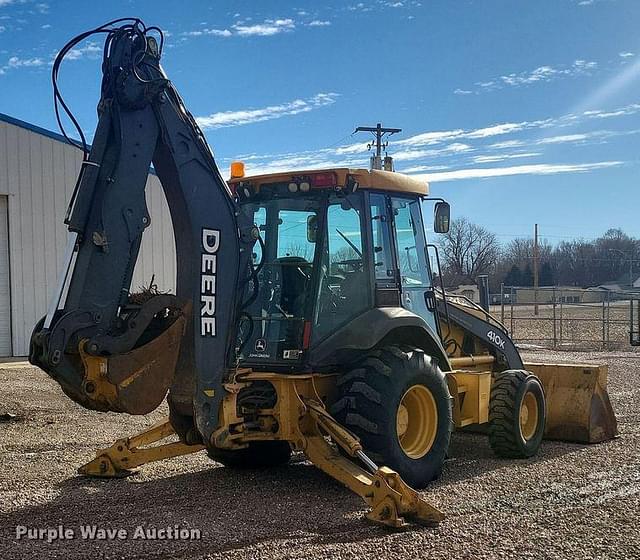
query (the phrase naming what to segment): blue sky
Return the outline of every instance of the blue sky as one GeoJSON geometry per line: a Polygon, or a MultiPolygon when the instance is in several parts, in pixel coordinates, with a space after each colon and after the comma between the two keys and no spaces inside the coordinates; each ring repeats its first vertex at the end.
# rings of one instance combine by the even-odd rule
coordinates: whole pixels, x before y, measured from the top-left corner
{"type": "MultiPolygon", "coordinates": [[[[350,135],[356,126],[382,124],[404,129],[389,142],[397,169],[430,180],[432,193],[452,201],[454,217],[462,215],[495,231],[503,241],[530,234],[538,221],[542,237],[554,243],[573,237],[593,238],[614,226],[640,238],[640,33],[640,0],[539,0],[535,1],[447,0],[370,0],[366,2],[254,1],[182,2],[112,1],[101,4],[73,1],[0,0],[0,111],[56,131],[51,98],[50,61],[70,37],[117,17],[136,16],[167,31],[163,67],[204,129],[224,175],[232,159],[243,158],[249,172],[342,165],[368,166],[367,137],[350,135]]],[[[61,70],[62,91],[89,136],[95,127],[101,44],[92,41],[77,49],[61,70]]]]}

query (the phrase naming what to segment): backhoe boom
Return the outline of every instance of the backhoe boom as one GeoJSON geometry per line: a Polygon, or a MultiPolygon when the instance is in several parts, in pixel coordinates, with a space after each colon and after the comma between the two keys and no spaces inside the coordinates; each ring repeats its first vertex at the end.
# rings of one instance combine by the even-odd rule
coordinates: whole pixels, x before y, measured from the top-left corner
{"type": "Polygon", "coordinates": [[[87,408],[140,413],[155,409],[171,384],[170,399],[172,413],[187,432],[193,415],[201,436],[208,439],[216,427],[224,377],[235,346],[235,330],[239,308],[238,286],[248,274],[250,250],[254,242],[253,225],[238,209],[197,124],[161,68],[158,43],[140,21],[109,29],[105,50],[101,98],[98,107],[99,119],[91,150],[85,158],[66,220],[73,245],[61,279],[69,278],[66,299],[61,302],[62,287],[55,296],[48,317],[36,327],[32,339],[30,359],[57,380],[69,396],[87,408]],[[145,198],[145,187],[151,163],[159,177],[171,212],[177,255],[177,283],[175,297],[150,293],[137,298],[130,296],[132,278],[142,236],[151,221],[145,198]],[[147,345],[154,344],[170,351],[164,360],[154,360],[147,345]],[[88,382],[85,368],[88,362],[98,363],[99,377],[88,382]],[[171,335],[171,327],[180,321],[179,335],[171,335]]]}

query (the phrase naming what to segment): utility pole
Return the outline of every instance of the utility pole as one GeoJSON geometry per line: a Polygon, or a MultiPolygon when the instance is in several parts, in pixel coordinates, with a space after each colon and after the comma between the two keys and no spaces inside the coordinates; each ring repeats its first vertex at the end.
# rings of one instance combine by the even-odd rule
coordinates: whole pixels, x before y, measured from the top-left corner
{"type": "MultiPolygon", "coordinates": [[[[370,160],[370,169],[383,170],[382,151],[388,146],[388,142],[383,142],[385,136],[389,136],[402,131],[402,129],[396,128],[390,128],[382,127],[382,123],[377,123],[377,127],[360,126],[355,129],[354,134],[357,132],[369,132],[373,134],[375,138],[375,144],[368,144],[369,151],[374,145],[376,149],[375,156],[372,156],[370,160]]],[[[384,163],[384,169],[388,171],[393,171],[392,158],[386,155],[384,163]]]]}
{"type": "Polygon", "coordinates": [[[534,291],[534,314],[536,317],[539,313],[538,304],[539,272],[539,257],[538,234],[538,225],[536,222],[534,230],[534,248],[533,261],[534,291]]]}

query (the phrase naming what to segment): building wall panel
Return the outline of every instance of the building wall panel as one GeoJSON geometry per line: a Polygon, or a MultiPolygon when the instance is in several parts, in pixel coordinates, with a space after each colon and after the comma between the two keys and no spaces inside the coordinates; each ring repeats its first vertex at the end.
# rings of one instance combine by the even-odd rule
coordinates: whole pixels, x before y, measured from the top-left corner
{"type": "MultiPolygon", "coordinates": [[[[27,354],[30,335],[34,325],[46,312],[49,300],[56,287],[68,234],[62,221],[81,165],[81,153],[77,148],[38,132],[0,120],[0,194],[8,195],[9,250],[10,262],[13,354],[19,356],[27,354]]],[[[153,221],[145,233],[132,284],[132,290],[149,283],[153,275],[160,290],[175,291],[175,253],[172,228],[168,208],[158,178],[150,174],[147,184],[147,200],[153,221]]]]}
{"type": "Polygon", "coordinates": [[[8,196],[0,195],[0,357],[10,356],[12,354],[11,347],[11,335],[10,320],[11,316],[10,299],[9,254],[7,200],[8,196]]]}

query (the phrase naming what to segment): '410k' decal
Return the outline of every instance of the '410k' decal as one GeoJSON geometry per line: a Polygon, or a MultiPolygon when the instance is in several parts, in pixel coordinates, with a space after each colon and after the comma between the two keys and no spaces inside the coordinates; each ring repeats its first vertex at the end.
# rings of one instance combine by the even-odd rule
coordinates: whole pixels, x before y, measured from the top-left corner
{"type": "Polygon", "coordinates": [[[504,349],[505,341],[503,338],[492,330],[487,333],[487,337],[493,344],[502,349],[504,349]]]}

